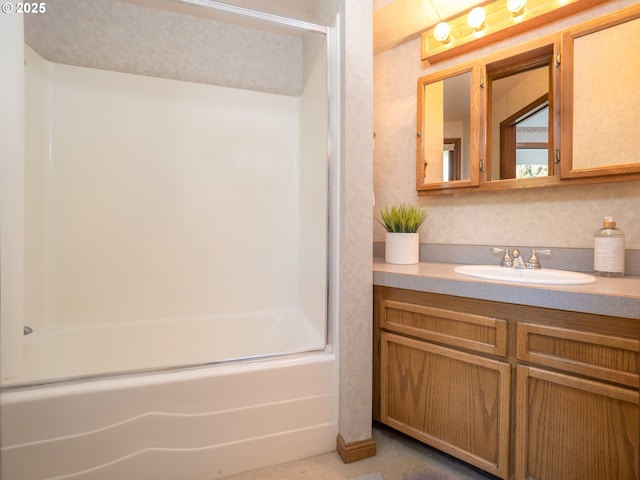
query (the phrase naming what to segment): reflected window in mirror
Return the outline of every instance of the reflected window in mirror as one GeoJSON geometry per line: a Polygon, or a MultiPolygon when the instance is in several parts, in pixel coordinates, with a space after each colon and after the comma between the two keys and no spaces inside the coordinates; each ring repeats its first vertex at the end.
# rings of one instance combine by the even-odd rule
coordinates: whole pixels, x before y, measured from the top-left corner
{"type": "Polygon", "coordinates": [[[530,178],[548,175],[549,168],[548,164],[549,158],[549,108],[548,95],[545,94],[516,113],[500,123],[500,179],[517,178],[530,178]]]}
{"type": "Polygon", "coordinates": [[[510,64],[504,61],[496,66],[487,65],[488,91],[487,110],[486,181],[554,176],[553,117],[552,99],[553,97],[552,70],[553,46],[548,46],[539,56],[510,64]]]}

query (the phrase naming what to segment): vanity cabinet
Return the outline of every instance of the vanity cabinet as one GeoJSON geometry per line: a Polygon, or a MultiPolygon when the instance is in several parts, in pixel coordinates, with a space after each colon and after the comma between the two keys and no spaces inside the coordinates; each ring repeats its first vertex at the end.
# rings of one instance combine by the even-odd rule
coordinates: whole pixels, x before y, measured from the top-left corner
{"type": "Polygon", "coordinates": [[[638,479],[639,424],[638,373],[638,340],[571,329],[518,323],[517,332],[516,452],[515,479],[539,479],[578,478],[582,480],[617,479],[638,479]]]}
{"type": "Polygon", "coordinates": [[[395,290],[377,290],[375,311],[378,325],[376,336],[378,352],[376,363],[378,373],[375,415],[379,421],[493,474],[506,479],[508,474],[511,387],[511,365],[506,361],[507,349],[507,322],[484,314],[471,313],[471,309],[455,308],[455,302],[440,304],[435,307],[415,292],[395,290]]]}
{"type": "Polygon", "coordinates": [[[388,287],[374,286],[373,413],[374,419],[501,478],[553,480],[639,479],[640,435],[639,399],[640,347],[640,324],[638,320],[471,299],[388,287]]]}

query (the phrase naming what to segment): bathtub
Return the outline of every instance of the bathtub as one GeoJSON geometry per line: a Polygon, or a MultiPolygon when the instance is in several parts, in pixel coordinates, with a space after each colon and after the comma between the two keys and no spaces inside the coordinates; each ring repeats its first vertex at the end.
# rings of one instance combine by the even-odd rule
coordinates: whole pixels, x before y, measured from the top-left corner
{"type": "Polygon", "coordinates": [[[38,331],[26,336],[22,369],[17,376],[4,380],[0,395],[1,433],[0,477],[4,480],[63,479],[209,479],[333,450],[337,433],[337,407],[335,358],[321,337],[302,314],[292,309],[219,316],[208,316],[88,326],[71,326],[38,331]],[[65,382],[52,382],[65,377],[65,382]]]}
{"type": "Polygon", "coordinates": [[[337,373],[335,356],[328,348],[321,351],[226,363],[168,371],[5,390],[0,395],[1,421],[1,479],[6,480],[60,479],[105,480],[119,479],[126,480],[206,480],[335,450],[337,431],[337,373]]]}

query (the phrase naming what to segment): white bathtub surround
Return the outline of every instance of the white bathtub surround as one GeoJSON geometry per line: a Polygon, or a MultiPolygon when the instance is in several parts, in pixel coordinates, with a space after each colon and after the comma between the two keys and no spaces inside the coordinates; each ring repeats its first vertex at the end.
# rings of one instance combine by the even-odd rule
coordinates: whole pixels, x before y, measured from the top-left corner
{"type": "Polygon", "coordinates": [[[321,352],[263,361],[251,361],[172,372],[5,392],[1,395],[2,421],[2,457],[0,478],[31,480],[41,479],[110,480],[114,478],[168,480],[179,479],[206,480],[327,452],[334,448],[337,431],[337,394],[333,388],[335,359],[332,353],[321,352]]]}
{"type": "Polygon", "coordinates": [[[244,356],[242,350],[219,356],[213,347],[232,348],[241,338],[252,339],[241,332],[247,314],[260,321],[249,330],[263,332],[260,349],[245,348],[247,356],[283,353],[280,348],[269,353],[264,349],[276,333],[286,340],[297,327],[282,328],[269,334],[273,319],[293,310],[304,332],[311,325],[315,332],[309,344],[322,349],[326,338],[327,193],[326,56],[320,51],[301,97],[295,97],[57,64],[20,45],[25,50],[28,136],[25,165],[25,228],[31,233],[25,240],[25,315],[35,333],[27,339],[25,372],[13,372],[10,383],[43,379],[41,372],[48,369],[55,378],[181,365],[205,363],[244,356]],[[51,349],[70,353],[56,368],[51,349]],[[238,323],[227,333],[218,320],[225,319],[238,323]],[[212,318],[215,331],[206,324],[212,318]]]}
{"type": "MultiPolygon", "coordinates": [[[[29,366],[11,374],[11,385],[65,378],[66,383],[3,389],[1,395],[1,477],[17,479],[208,479],[334,450],[338,427],[338,361],[327,341],[327,279],[328,171],[327,57],[320,46],[310,56],[296,48],[294,58],[306,61],[302,90],[290,95],[248,90],[246,84],[225,87],[53,63],[18,41],[9,44],[20,64],[13,70],[25,75],[26,105],[13,115],[1,116],[17,124],[16,143],[27,145],[25,153],[16,155],[16,166],[27,173],[3,176],[10,185],[24,185],[24,201],[3,202],[25,226],[24,252],[2,248],[2,321],[6,321],[6,285],[25,285],[25,295],[10,296],[23,308],[35,333],[22,339],[22,318],[11,324],[19,342],[11,343],[29,366]],[[4,270],[13,254],[25,272],[14,272],[5,283],[4,270]],[[210,363],[248,357],[254,360],[210,363]]],[[[210,58],[225,62],[216,72],[232,69],[231,52],[191,30],[190,41],[203,43],[210,58]]],[[[280,78],[288,69],[266,55],[280,78]]],[[[200,65],[202,59],[181,57],[172,67],[185,63],[200,65]]],[[[179,43],[175,29],[155,28],[179,43]]],[[[246,34],[242,42],[261,41],[264,36],[246,34]]],[[[92,22],[71,22],[75,28],[90,29],[92,22]]],[[[140,31],[116,36],[134,41],[140,31]]]]}
{"type": "Polygon", "coordinates": [[[52,130],[46,138],[34,136],[27,147],[26,224],[42,234],[28,238],[25,247],[28,266],[26,278],[29,318],[48,326],[111,322],[270,309],[291,304],[298,295],[289,286],[297,284],[299,272],[298,245],[298,197],[296,172],[300,103],[298,98],[50,63],[27,49],[27,75],[48,74],[41,84],[29,83],[35,91],[46,88],[47,96],[39,102],[28,96],[28,118],[46,118],[49,104],[52,130]],[[39,142],[52,143],[47,157],[34,150],[39,142]],[[262,232],[259,250],[255,246],[255,232],[262,232]],[[35,71],[40,62],[46,67],[35,71]]]}

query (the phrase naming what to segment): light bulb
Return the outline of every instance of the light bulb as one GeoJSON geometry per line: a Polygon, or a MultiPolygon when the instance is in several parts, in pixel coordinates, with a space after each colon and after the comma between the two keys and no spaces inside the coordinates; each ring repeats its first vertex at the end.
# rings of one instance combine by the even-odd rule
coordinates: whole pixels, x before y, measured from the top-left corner
{"type": "Polygon", "coordinates": [[[525,6],[526,4],[526,0],[508,0],[507,3],[507,7],[508,11],[510,11],[514,17],[520,15],[524,13],[525,6]]]}
{"type": "Polygon", "coordinates": [[[484,28],[484,23],[486,18],[486,14],[485,10],[481,7],[476,7],[470,11],[467,21],[469,26],[474,30],[479,31],[484,28]]]}
{"type": "Polygon", "coordinates": [[[448,43],[451,40],[450,35],[450,27],[447,22],[440,22],[435,26],[434,31],[434,38],[440,42],[444,44],[448,43]]]}

